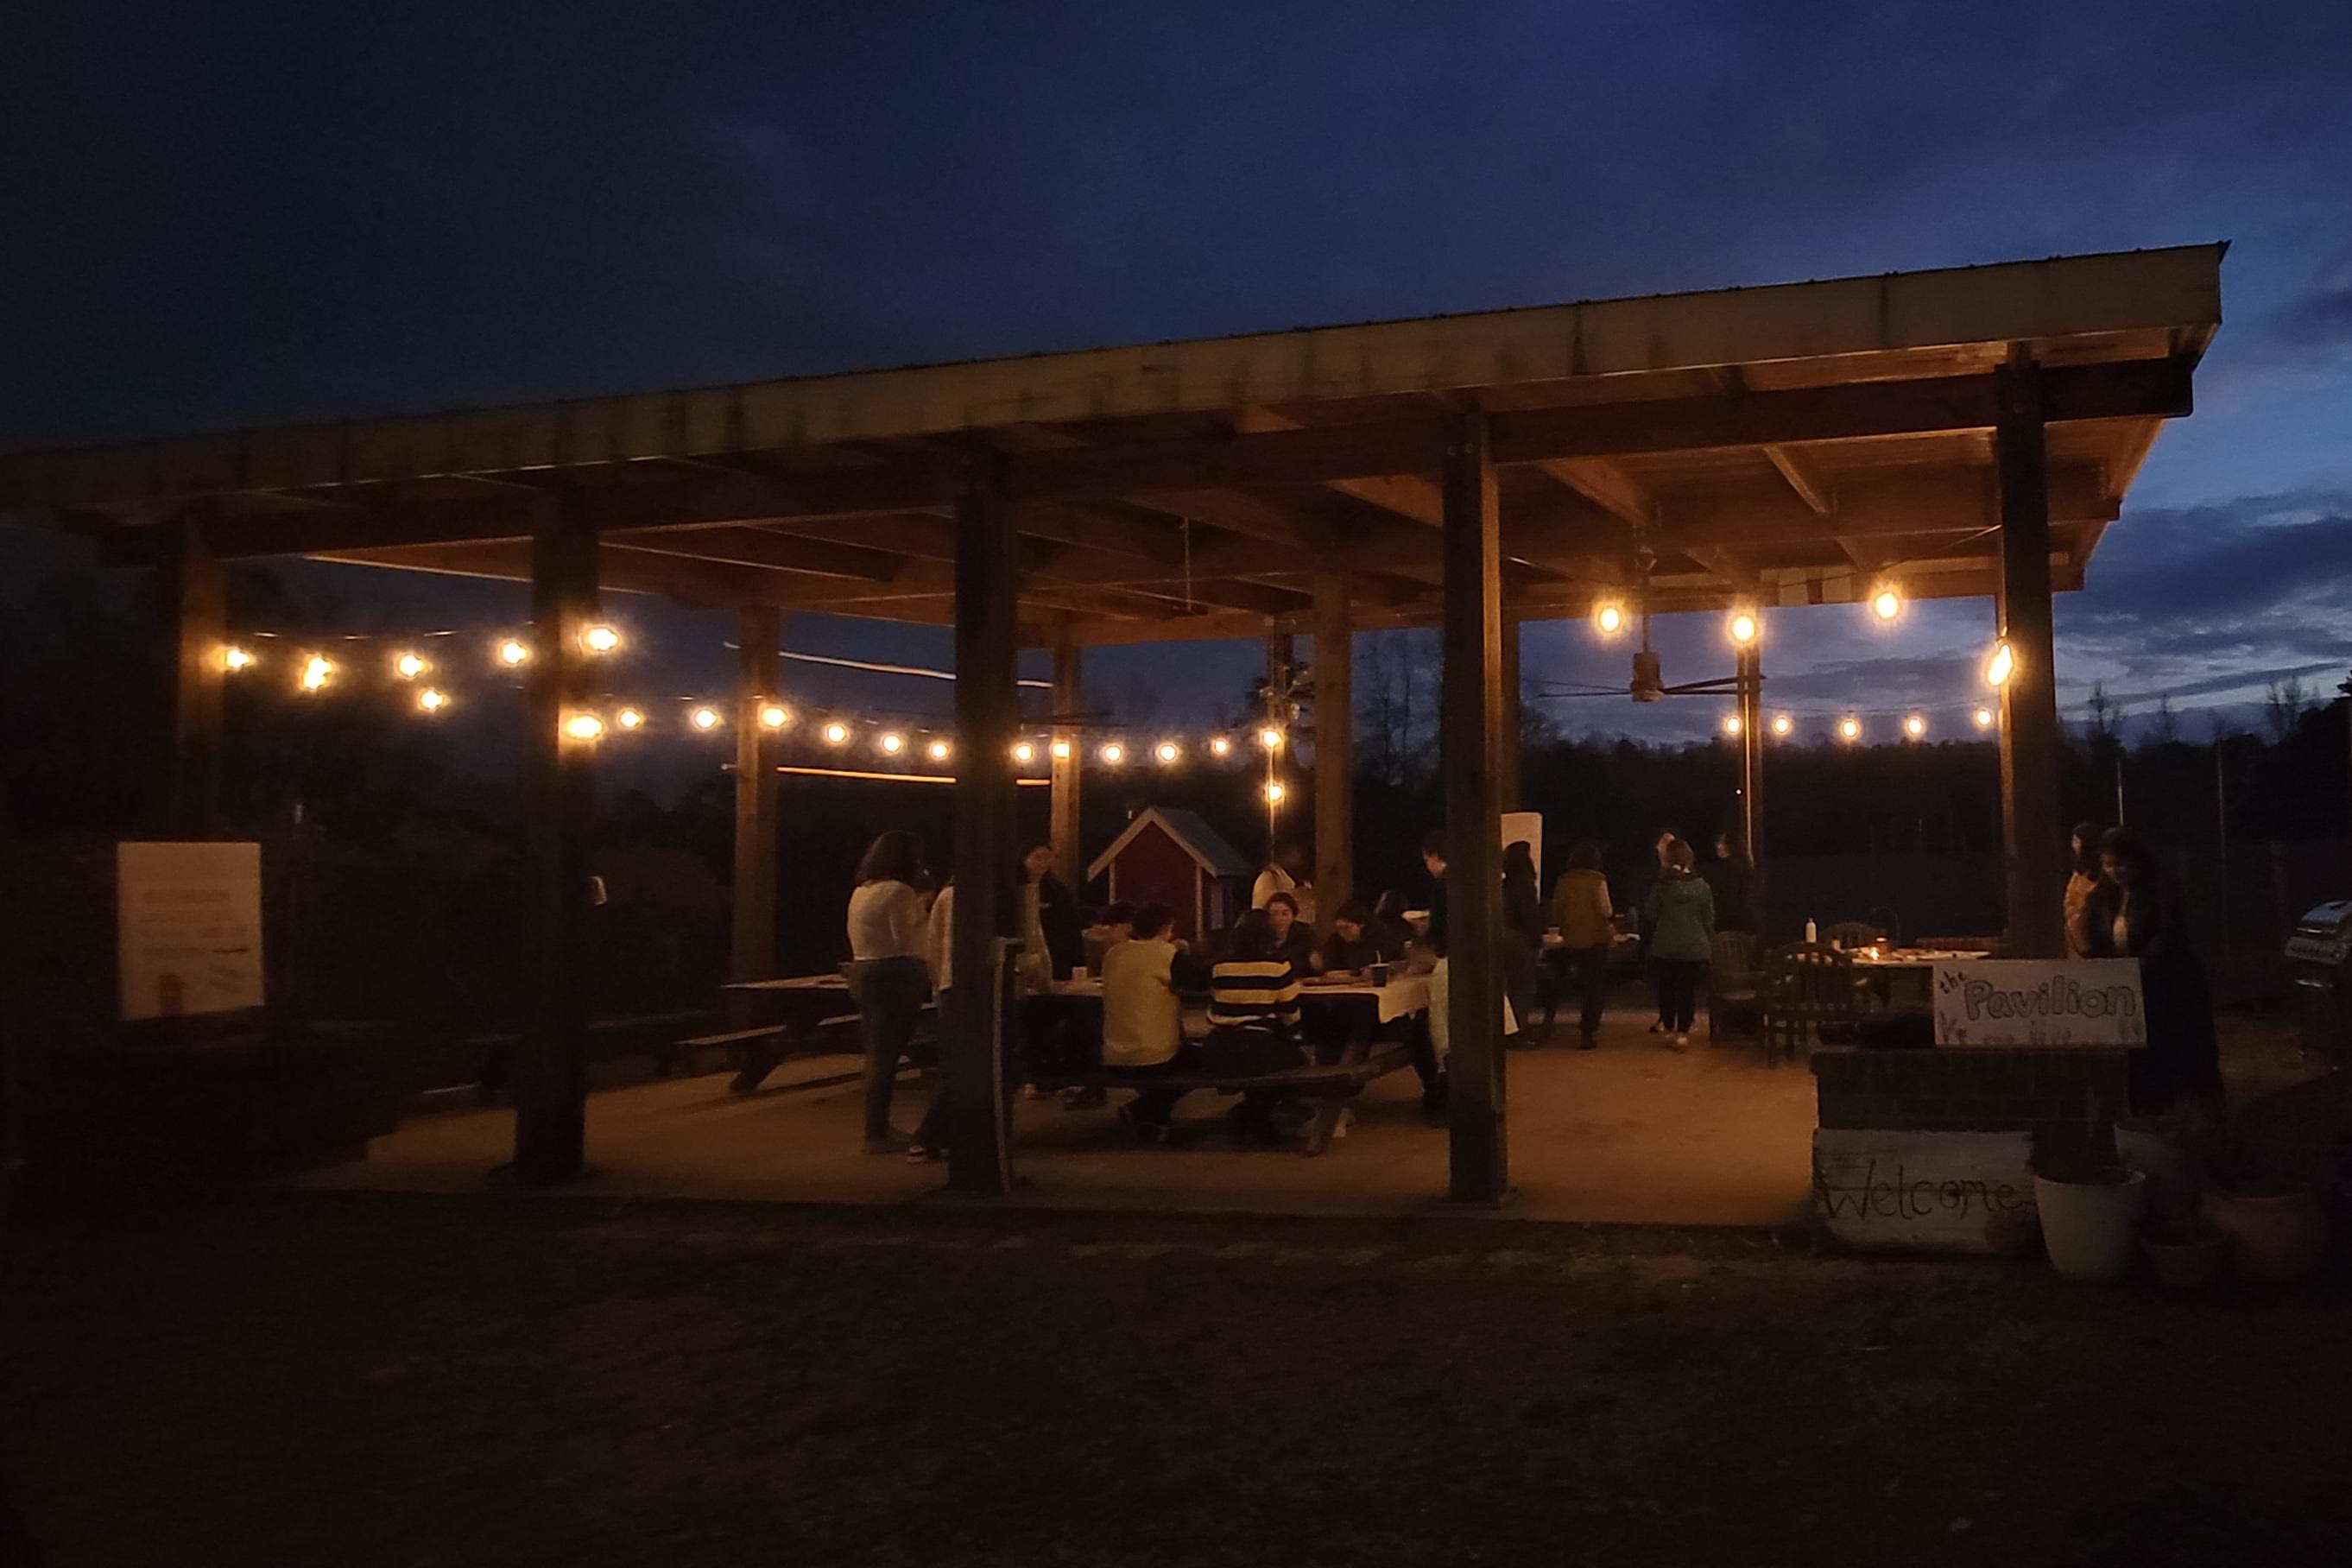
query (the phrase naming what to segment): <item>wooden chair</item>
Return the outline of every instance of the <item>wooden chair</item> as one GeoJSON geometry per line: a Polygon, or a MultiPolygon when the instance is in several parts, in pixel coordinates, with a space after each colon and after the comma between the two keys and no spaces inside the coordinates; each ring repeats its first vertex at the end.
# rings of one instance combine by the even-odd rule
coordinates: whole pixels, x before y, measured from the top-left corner
{"type": "Polygon", "coordinates": [[[1845,953],[1821,944],[1797,944],[1775,951],[1767,963],[1762,999],[1765,1058],[1769,1066],[1777,1049],[1785,1049],[1791,1062],[1797,1059],[1799,1047],[1810,1042],[1855,1037],[1864,1010],[1853,963],[1845,953]]]}
{"type": "Polygon", "coordinates": [[[1728,1007],[1742,1029],[1752,1026],[1757,1016],[1762,976],[1760,973],[1761,943],[1752,932],[1719,931],[1713,935],[1709,969],[1707,1011],[1709,1038],[1717,1033],[1718,1014],[1728,1007]]]}

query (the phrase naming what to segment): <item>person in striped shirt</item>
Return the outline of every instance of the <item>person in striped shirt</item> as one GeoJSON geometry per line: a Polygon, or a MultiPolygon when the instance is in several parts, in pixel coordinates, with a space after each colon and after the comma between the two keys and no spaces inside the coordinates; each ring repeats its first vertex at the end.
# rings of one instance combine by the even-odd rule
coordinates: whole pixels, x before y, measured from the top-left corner
{"type": "MultiPolygon", "coordinates": [[[[1202,1047],[1202,1064],[1210,1073],[1229,1077],[1259,1076],[1305,1065],[1306,1058],[1299,1042],[1299,980],[1295,967],[1280,952],[1272,922],[1262,909],[1244,913],[1230,932],[1227,954],[1211,969],[1209,1019],[1211,1029],[1202,1047]]],[[[1253,1141],[1278,1141],[1298,1109],[1290,1095],[1251,1089],[1230,1115],[1236,1131],[1253,1141]]]]}

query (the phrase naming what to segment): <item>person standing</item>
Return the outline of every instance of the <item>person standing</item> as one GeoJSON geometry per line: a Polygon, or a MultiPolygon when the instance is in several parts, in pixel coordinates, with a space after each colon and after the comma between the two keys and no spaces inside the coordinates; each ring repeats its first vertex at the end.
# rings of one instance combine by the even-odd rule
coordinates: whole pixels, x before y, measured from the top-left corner
{"type": "Polygon", "coordinates": [[[1503,858],[1502,923],[1499,950],[1507,994],[1517,1028],[1511,1043],[1519,1048],[1533,1045],[1533,1014],[1538,963],[1547,924],[1540,900],[1531,843],[1519,839],[1505,847],[1503,858]]]}
{"type": "Polygon", "coordinates": [[[1644,911],[1652,929],[1650,954],[1657,984],[1660,1016],[1670,1030],[1669,1048],[1685,1051],[1695,1014],[1696,988],[1710,957],[1715,912],[1712,892],[1706,882],[1695,874],[1695,858],[1688,845],[1677,840],[1670,847],[1662,877],[1645,900],[1644,911]]]}
{"type": "MultiPolygon", "coordinates": [[[[1643,889],[1638,915],[1638,930],[1644,961],[1650,967],[1654,986],[1658,984],[1654,942],[1654,918],[1649,895],[1667,879],[1673,849],[1683,842],[1673,832],[1661,832],[1654,847],[1656,861],[1655,871],[1648,887],[1643,889]]],[[[1664,992],[1662,986],[1658,991],[1661,1000],[1660,1015],[1650,1026],[1650,1034],[1671,1033],[1673,1025],[1664,1007],[1664,992]]]]}
{"type": "Polygon", "coordinates": [[[1024,895],[1024,932],[1031,966],[1055,980],[1067,980],[1075,967],[1084,962],[1084,926],[1075,894],[1054,870],[1054,850],[1049,844],[1033,844],[1022,858],[1025,880],[1024,895]]]}
{"type": "Polygon", "coordinates": [[[2085,900],[2083,925],[2089,958],[2137,958],[2140,967],[2147,1044],[2128,1054],[2131,1110],[2137,1115],[2162,1115],[2185,1102],[2211,1131],[2220,1128],[2224,1106],[2218,1043],[2208,982],[2188,923],[2185,900],[2144,842],[2123,827],[2107,830],[2097,842],[2102,879],[2085,900]]]}
{"type": "Polygon", "coordinates": [[[1580,841],[1570,852],[1568,868],[1555,889],[1553,918],[1561,933],[1563,950],[1579,990],[1581,1013],[1579,1049],[1595,1049],[1609,984],[1609,962],[1615,933],[1608,881],[1601,868],[1601,855],[1596,845],[1580,841]]]}
{"type": "Polygon", "coordinates": [[[1276,850],[1253,883],[1252,909],[1265,910],[1276,894],[1291,894],[1295,912],[1311,926],[1315,923],[1316,912],[1312,885],[1303,878],[1306,863],[1297,845],[1286,845],[1276,850]]]}
{"type": "Polygon", "coordinates": [[[954,1069],[952,982],[954,883],[951,879],[940,887],[932,901],[926,928],[925,949],[940,1043],[940,1069],[930,1100],[907,1152],[909,1163],[925,1163],[941,1158],[945,1151],[950,1120],[950,1087],[954,1069]]]}
{"type": "Polygon", "coordinates": [[[1761,930],[1755,900],[1755,867],[1739,833],[1727,830],[1716,838],[1713,856],[1702,871],[1714,897],[1718,930],[1753,933],[1761,930]]]}
{"type": "Polygon", "coordinates": [[[1423,841],[1423,864],[1431,879],[1424,942],[1434,961],[1430,973],[1430,1003],[1422,1037],[1427,1048],[1415,1050],[1414,1066],[1423,1086],[1423,1109],[1425,1116],[1444,1116],[1450,1101],[1450,1082],[1446,1068],[1450,1044],[1446,1001],[1450,973],[1447,954],[1448,933],[1445,839],[1442,830],[1433,830],[1423,841]]]}
{"type": "Polygon", "coordinates": [[[2078,959],[2093,955],[2087,916],[2088,901],[2102,879],[2101,842],[2103,831],[2096,822],[2086,820],[2074,826],[2070,840],[2074,864],[2064,890],[2063,906],[2067,957],[2078,959]]]}
{"type": "Polygon", "coordinates": [[[865,853],[847,907],[845,924],[852,955],[844,972],[860,1016],[865,1057],[863,1072],[864,1147],[866,1153],[898,1152],[908,1149],[915,1140],[889,1125],[888,1114],[898,1063],[908,1049],[928,992],[928,916],[917,886],[921,878],[919,847],[912,833],[892,829],[878,836],[865,853]]]}

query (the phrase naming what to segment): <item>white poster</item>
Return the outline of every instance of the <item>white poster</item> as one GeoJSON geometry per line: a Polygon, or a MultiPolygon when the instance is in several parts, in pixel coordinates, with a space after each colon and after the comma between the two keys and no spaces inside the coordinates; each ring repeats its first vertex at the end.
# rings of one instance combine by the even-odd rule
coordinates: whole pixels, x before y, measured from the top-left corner
{"type": "Polygon", "coordinates": [[[1934,1042],[1937,1046],[2137,1047],[2147,1044],[2139,962],[2133,959],[2057,960],[1937,960],[1933,966],[1934,1042]]]}
{"type": "Polygon", "coordinates": [[[125,1021],[235,1011],[264,1005],[259,845],[249,842],[125,842],[118,843],[118,925],[121,1012],[125,1021]]]}
{"type": "Polygon", "coordinates": [[[1543,863],[1543,818],[1539,812],[1504,813],[1500,819],[1502,847],[1507,847],[1511,843],[1524,840],[1529,843],[1532,855],[1539,872],[1543,863]]]}

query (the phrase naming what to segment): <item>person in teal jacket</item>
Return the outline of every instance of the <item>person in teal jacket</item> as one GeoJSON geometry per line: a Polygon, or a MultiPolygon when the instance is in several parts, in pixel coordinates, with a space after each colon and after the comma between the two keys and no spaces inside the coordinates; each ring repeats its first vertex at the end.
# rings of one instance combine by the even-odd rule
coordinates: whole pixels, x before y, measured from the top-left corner
{"type": "Polygon", "coordinates": [[[1644,901],[1645,922],[1652,928],[1648,951],[1657,988],[1662,1029],[1671,1031],[1667,1044],[1672,1050],[1687,1050],[1699,980],[1708,965],[1716,921],[1713,893],[1707,882],[1695,874],[1695,858],[1688,843],[1678,840],[1669,847],[1665,865],[1644,901]]]}

